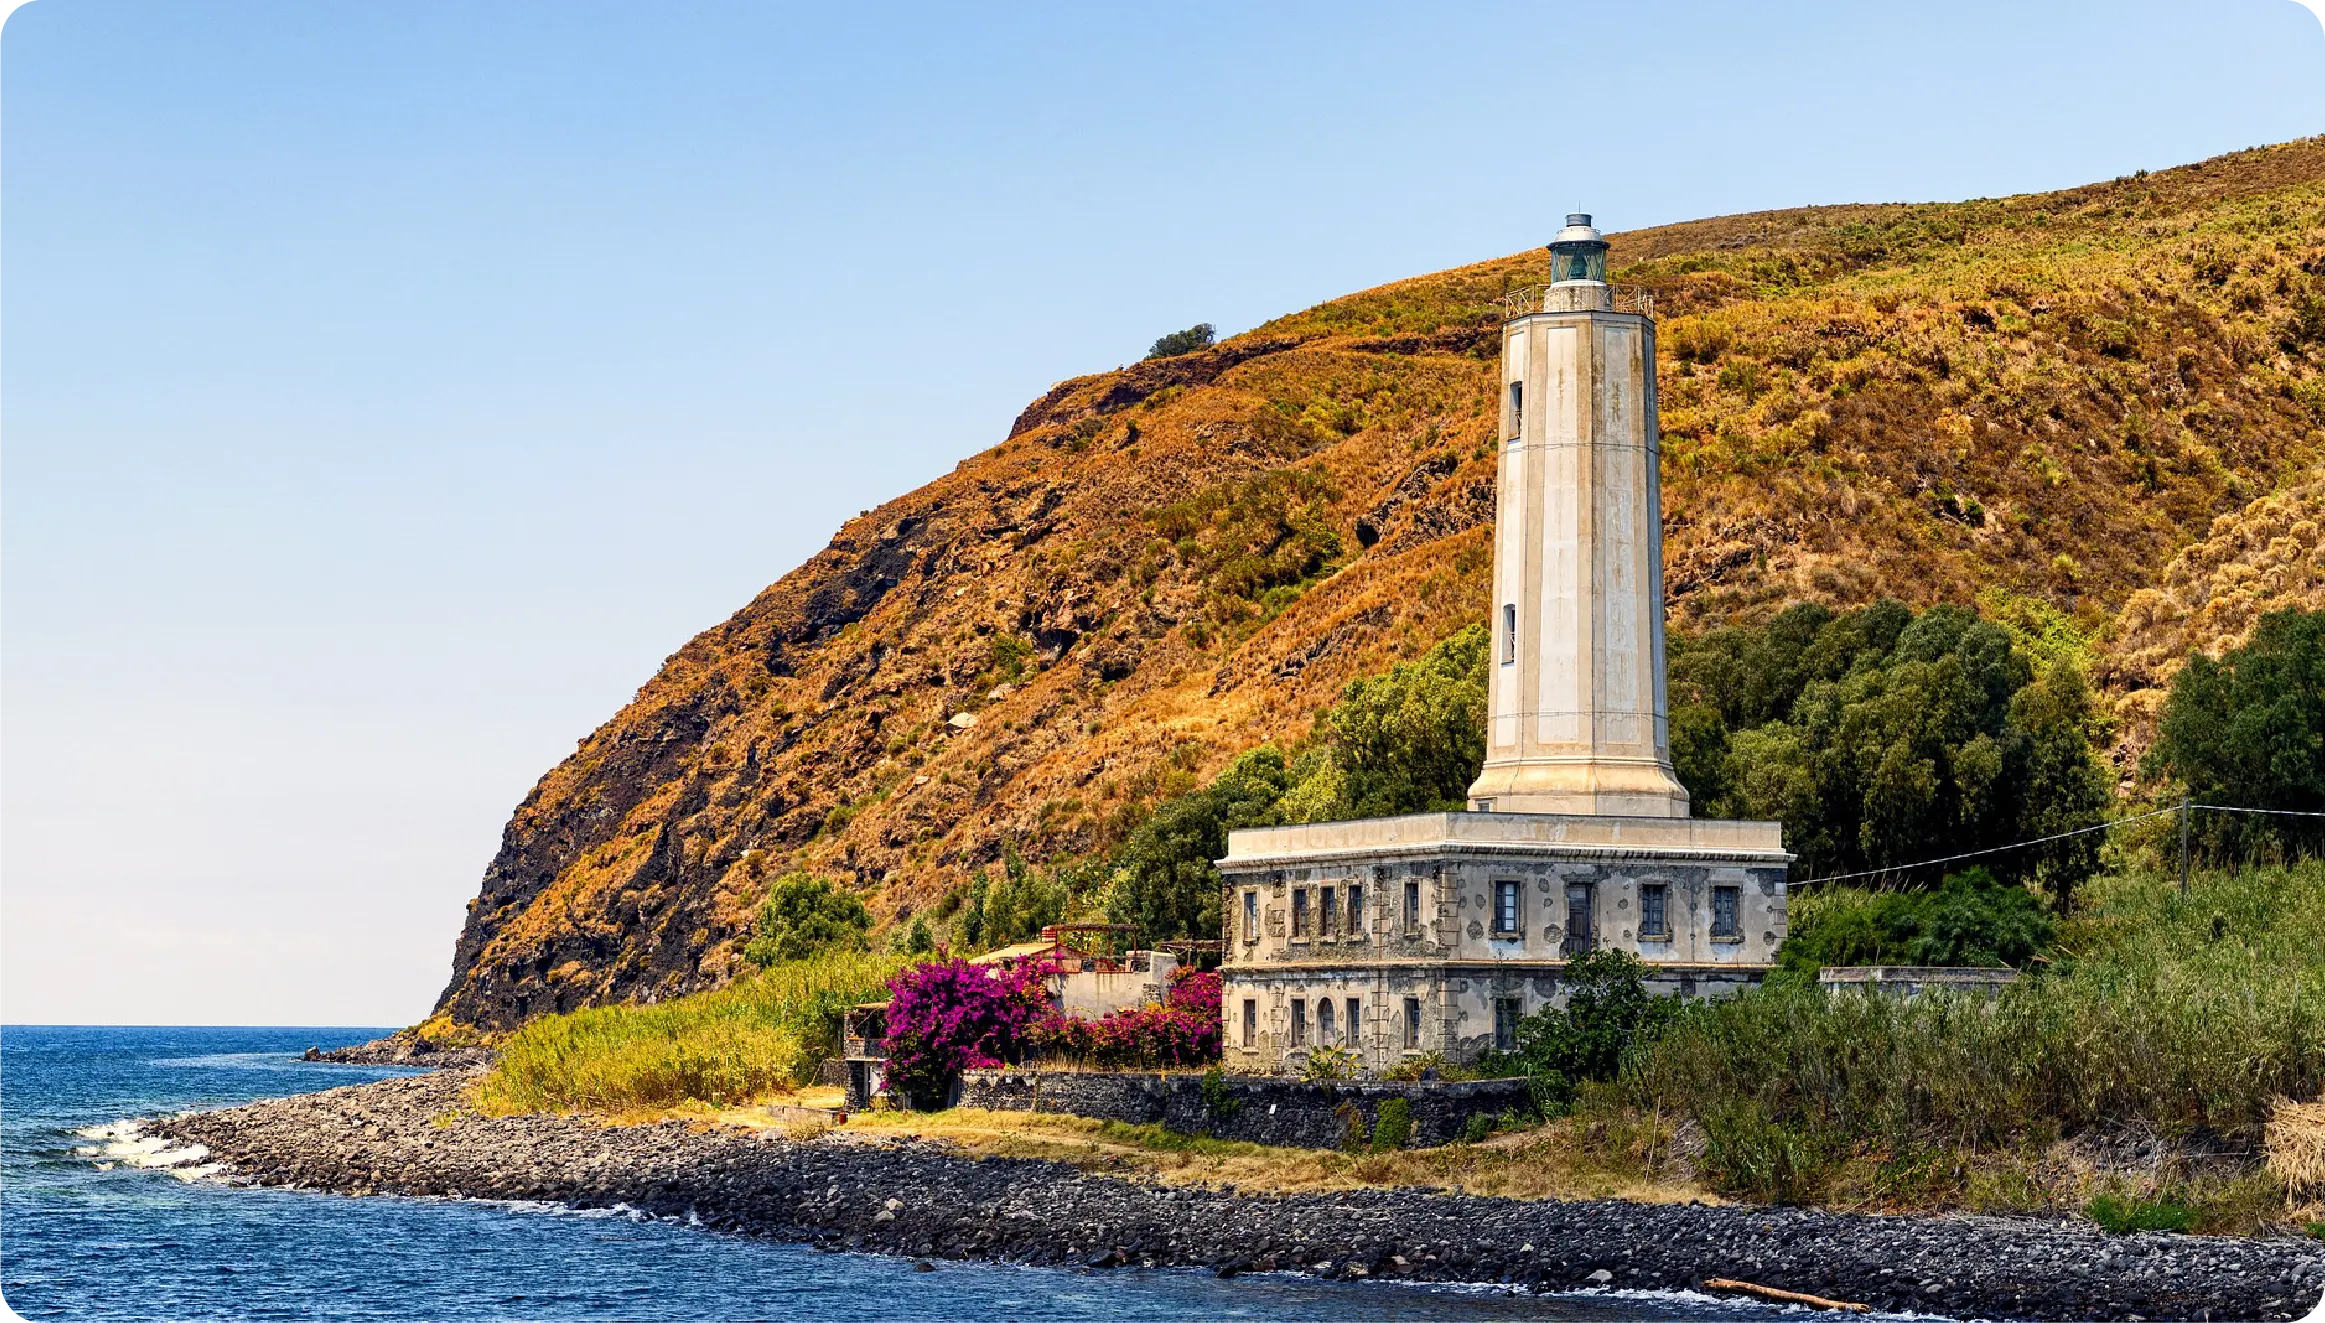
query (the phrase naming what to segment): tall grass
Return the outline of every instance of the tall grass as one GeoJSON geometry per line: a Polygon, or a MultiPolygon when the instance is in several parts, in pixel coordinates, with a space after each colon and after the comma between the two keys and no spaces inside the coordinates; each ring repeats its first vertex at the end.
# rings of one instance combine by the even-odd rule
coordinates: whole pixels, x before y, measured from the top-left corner
{"type": "Polygon", "coordinates": [[[2325,863],[2201,877],[2185,899],[2165,876],[2124,874],[2092,883],[2087,913],[2063,927],[2053,963],[1995,998],[1928,995],[1913,1001],[1778,987],[1693,1011],[1626,1070],[1625,1092],[1633,1104],[1696,1117],[1706,1133],[1705,1172],[1722,1189],[1783,1202],[1813,1197],[1822,1181],[1848,1157],[2005,1148],[2093,1130],[2136,1129],[2167,1137],[2206,1136],[2257,1147],[2275,1099],[2313,1099],[2325,1085],[2325,863]]]}
{"type": "Polygon", "coordinates": [[[504,1041],[498,1065],[476,1090],[475,1105],[489,1114],[577,1110],[614,1111],[701,1102],[719,1106],[740,1103],[805,1082],[817,1063],[836,1050],[842,1013],[853,1003],[885,998],[885,982],[907,962],[897,957],[830,951],[807,960],[778,964],[714,990],[658,1004],[603,1007],[542,1017],[527,1024],[504,1041]]]}

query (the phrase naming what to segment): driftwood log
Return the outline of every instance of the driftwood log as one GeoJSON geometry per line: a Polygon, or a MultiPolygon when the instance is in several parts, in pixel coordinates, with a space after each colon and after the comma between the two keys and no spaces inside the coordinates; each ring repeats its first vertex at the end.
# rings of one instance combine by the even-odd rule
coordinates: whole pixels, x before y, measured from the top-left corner
{"type": "Polygon", "coordinates": [[[1870,1306],[1860,1303],[1847,1302],[1733,1279],[1711,1278],[1703,1281],[1703,1287],[1707,1290],[1743,1293],[1768,1300],[1850,1312],[1869,1312],[1870,1306]]]}

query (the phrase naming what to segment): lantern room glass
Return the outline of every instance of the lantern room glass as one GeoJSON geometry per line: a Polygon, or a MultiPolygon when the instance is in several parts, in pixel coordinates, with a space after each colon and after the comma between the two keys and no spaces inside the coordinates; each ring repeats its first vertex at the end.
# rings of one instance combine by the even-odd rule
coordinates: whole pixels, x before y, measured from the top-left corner
{"type": "Polygon", "coordinates": [[[1572,242],[1551,244],[1554,284],[1581,281],[1605,283],[1607,278],[1607,252],[1605,243],[1572,242]]]}

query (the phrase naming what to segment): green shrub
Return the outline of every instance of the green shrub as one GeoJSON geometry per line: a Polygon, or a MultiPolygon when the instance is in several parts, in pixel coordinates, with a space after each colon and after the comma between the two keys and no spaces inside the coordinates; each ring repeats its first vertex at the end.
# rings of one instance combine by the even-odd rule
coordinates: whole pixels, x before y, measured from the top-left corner
{"type": "Polygon", "coordinates": [[[1561,1115],[1572,1103],[1577,1082],[1613,1080],[1628,1054],[1654,1041],[1683,1009],[1678,999],[1654,996],[1644,986],[1645,965],[1633,954],[1617,950],[1601,950],[1570,960],[1561,978],[1567,994],[1565,1007],[1550,1007],[1518,1021],[1516,1050],[1489,1052],[1477,1063],[1481,1074],[1528,1077],[1532,1104],[1545,1117],[1561,1115]]]}
{"type": "Polygon", "coordinates": [[[1385,1153],[1401,1150],[1409,1143],[1413,1125],[1409,1101],[1400,1097],[1393,1097],[1382,1101],[1377,1110],[1370,1147],[1373,1153],[1385,1153]]]}
{"type": "Polygon", "coordinates": [[[1152,345],[1146,359],[1153,359],[1180,355],[1211,347],[1215,341],[1215,329],[1211,323],[1200,323],[1195,326],[1159,337],[1152,345]]]}
{"type": "Polygon", "coordinates": [[[1336,1082],[1354,1079],[1359,1072],[1360,1064],[1356,1054],[1345,1048],[1334,1046],[1320,1046],[1311,1049],[1301,1067],[1299,1078],[1306,1082],[1336,1082]]]}
{"type": "Polygon", "coordinates": [[[806,1082],[817,1063],[835,1051],[845,1008],[884,996],[885,981],[903,962],[855,952],[829,951],[813,959],[775,965],[718,989],[661,1003],[594,1008],[536,1018],[505,1039],[496,1068],[478,1085],[477,1104],[489,1113],[668,1107],[690,1102],[729,1106],[806,1082]]]}
{"type": "MultiPolygon", "coordinates": [[[[2198,654],[2174,677],[2147,769],[2179,780],[2198,803],[2309,812],[2325,811],[2325,613],[2288,610],[2263,615],[2250,640],[2215,662],[2198,654]]],[[[2325,841],[2325,819],[2208,813],[2195,815],[2194,825],[2211,856],[2249,859],[2271,848],[2314,854],[2325,841]]]]}
{"type": "Polygon", "coordinates": [[[1884,964],[1936,966],[2023,967],[2052,941],[2054,923],[2039,900],[2022,886],[2000,882],[1983,867],[1948,875],[1934,892],[1883,892],[1850,887],[1816,887],[1799,890],[1789,905],[1790,932],[1778,955],[1779,966],[1790,975],[1810,981],[1821,967],[1884,964]]]}
{"type": "Polygon", "coordinates": [[[1200,1087],[1206,1113],[1217,1123],[1231,1120],[1240,1113],[1243,1104],[1226,1083],[1223,1067],[1215,1063],[1202,1074],[1200,1087]]]}
{"type": "Polygon", "coordinates": [[[1036,869],[1026,864],[1013,847],[1003,846],[1003,875],[996,881],[982,868],[972,877],[957,928],[965,946],[974,949],[993,948],[1034,938],[1046,926],[1063,922],[1072,901],[1063,869],[1036,869]]]}
{"type": "Polygon", "coordinates": [[[1350,1102],[1344,1102],[1335,1109],[1335,1115],[1342,1123],[1344,1132],[1342,1146],[1343,1151],[1354,1154],[1367,1151],[1369,1146],[1367,1126],[1361,1108],[1350,1102]]]}
{"type": "Polygon", "coordinates": [[[861,950],[872,919],[863,901],[804,871],[795,871],[777,879],[755,922],[753,940],[745,947],[745,959],[763,968],[779,963],[806,960],[828,949],[861,950]]]}
{"type": "Polygon", "coordinates": [[[2084,1210],[2089,1218],[2110,1234],[2157,1231],[2188,1232],[2196,1221],[2195,1210],[2177,1201],[2102,1194],[2089,1201],[2084,1210]]]}
{"type": "Polygon", "coordinates": [[[1468,1117],[1464,1124],[1461,1137],[1462,1141],[1468,1143],[1482,1142],[1492,1134],[1495,1128],[1494,1118],[1484,1113],[1476,1113],[1468,1117]]]}

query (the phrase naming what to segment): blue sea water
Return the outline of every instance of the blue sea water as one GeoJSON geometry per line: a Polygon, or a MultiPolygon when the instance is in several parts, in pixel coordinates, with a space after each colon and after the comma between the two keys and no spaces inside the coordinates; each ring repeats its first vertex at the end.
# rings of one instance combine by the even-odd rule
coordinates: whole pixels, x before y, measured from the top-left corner
{"type": "Polygon", "coordinates": [[[1516,1296],[1487,1291],[1316,1282],[1283,1274],[1222,1280],[1195,1271],[1064,1271],[944,1262],[923,1273],[908,1262],[710,1233],[671,1222],[489,1202],[369,1197],[239,1188],[124,1163],[89,1131],[113,1122],[358,1083],[405,1072],[300,1062],[302,1049],[363,1041],[384,1031],[366,1028],[120,1028],[0,1027],[0,1295],[25,1319],[324,1320],[1061,1319],[1580,1320],[1777,1318],[1788,1312],[1684,1297],[1516,1296]]]}

